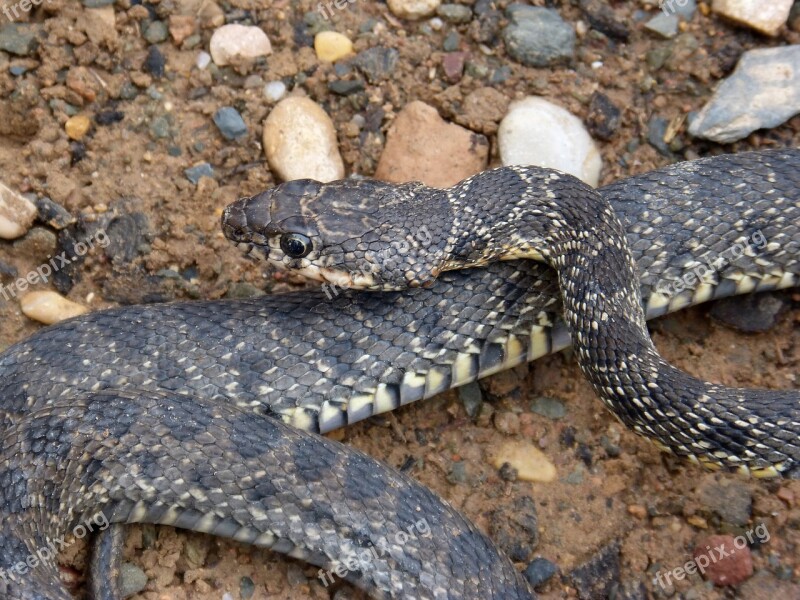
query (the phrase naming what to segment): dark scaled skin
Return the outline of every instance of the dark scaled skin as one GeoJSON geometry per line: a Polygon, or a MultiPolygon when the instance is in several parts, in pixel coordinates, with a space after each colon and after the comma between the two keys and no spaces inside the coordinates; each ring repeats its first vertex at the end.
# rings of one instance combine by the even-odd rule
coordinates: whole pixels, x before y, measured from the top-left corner
{"type": "MultiPolygon", "coordinates": [[[[93,313],[50,327],[0,353],[0,470],[0,568],[4,569],[47,537],[64,535],[81,516],[109,506],[106,498],[149,493],[142,518],[164,510],[161,498],[173,498],[182,474],[196,474],[192,464],[172,458],[174,469],[164,471],[162,448],[179,454],[199,446],[190,437],[199,435],[204,450],[227,462],[219,470],[234,472],[245,455],[251,468],[272,469],[275,479],[305,472],[310,481],[277,498],[288,511],[299,502],[306,532],[319,527],[319,512],[302,504],[322,469],[332,474],[351,456],[349,448],[322,441],[325,450],[265,416],[270,414],[305,430],[330,430],[565,347],[571,343],[564,324],[559,321],[560,301],[554,273],[542,264],[526,260],[496,263],[477,269],[441,273],[430,289],[361,293],[342,289],[301,292],[247,300],[185,302],[125,307],[93,313]],[[288,435],[277,466],[269,453],[288,435]],[[136,481],[118,475],[122,465],[138,472],[136,481]],[[81,483],[88,476],[103,478],[90,490],[81,483]],[[315,451],[302,453],[298,440],[305,439],[315,451]],[[149,426],[127,436],[123,427],[149,426]],[[33,498],[47,507],[39,511],[30,507],[33,498]],[[48,442],[30,443],[32,433],[48,442]],[[101,448],[108,461],[95,459],[101,448]],[[137,443],[144,438],[153,453],[137,443]],[[65,452],[75,459],[64,463],[65,452]]],[[[790,150],[726,157],[675,165],[600,189],[622,220],[637,269],[648,318],[712,298],[741,293],[742,276],[750,277],[756,290],[793,286],[800,276],[798,210],[800,152],[790,150]],[[754,255],[741,255],[715,272],[715,285],[707,296],[692,284],[664,300],[656,290],[685,276],[692,260],[729,249],[738,234],[728,225],[739,221],[760,229],[771,243],[754,255]],[[775,270],[785,275],[778,280],[768,274],[775,270]]],[[[401,502],[384,466],[358,459],[363,468],[358,476],[324,480],[335,488],[321,506],[334,506],[360,526],[359,511],[370,502],[373,476],[389,500],[401,502]]],[[[440,528],[441,543],[467,554],[448,576],[447,590],[465,589],[458,578],[473,572],[469,558],[482,556],[466,549],[453,534],[461,529],[440,528]]],[[[232,209],[226,214],[226,232],[233,240],[255,245],[268,237],[242,221],[243,211],[232,209]],[[236,234],[245,225],[251,240],[236,234]]],[[[387,535],[396,524],[394,513],[381,511],[368,535],[387,535]]],[[[191,495],[183,499],[185,527],[208,506],[191,495]]],[[[263,505],[264,498],[249,496],[237,517],[255,527],[252,510],[263,505]]],[[[207,497],[223,488],[221,502],[236,491],[227,481],[205,480],[207,497]]],[[[432,525],[449,512],[445,505],[427,503],[434,516],[424,515],[432,525]]],[[[40,566],[35,574],[37,584],[52,583],[53,568],[40,566]]],[[[335,538],[363,540],[362,530],[343,527],[335,538]]],[[[102,587],[109,574],[107,557],[94,572],[102,587]]],[[[422,256],[424,240],[409,244],[408,257],[422,256]]],[[[431,203],[425,223],[432,233],[438,209],[431,203]]],[[[328,226],[334,226],[338,208],[333,197],[328,226]]],[[[482,569],[507,569],[487,557],[482,569]]],[[[386,195],[395,186],[366,183],[386,195]]],[[[425,191],[419,186],[403,186],[404,190],[425,191]]],[[[270,239],[268,245],[280,247],[280,239],[270,239]]],[[[219,534],[233,535],[232,524],[219,534]]]]}
{"type": "MultiPolygon", "coordinates": [[[[659,355],[648,334],[635,259],[624,229],[610,201],[576,178],[538,167],[506,167],[476,175],[445,191],[412,184],[372,193],[373,183],[337,182],[331,185],[292,182],[228,207],[223,223],[227,234],[240,242],[260,244],[272,256],[274,239],[307,238],[302,267],[285,257],[269,258],[275,264],[309,273],[317,266],[324,279],[336,282],[338,273],[353,287],[378,290],[427,284],[442,272],[515,259],[541,260],[556,271],[564,315],[581,368],[605,404],[629,427],[675,453],[714,468],[736,469],[758,475],[800,477],[800,392],[730,389],[693,378],[667,364],[659,355]],[[429,240],[430,254],[411,245],[406,253],[383,243],[385,239],[410,238],[424,227],[429,240]],[[327,223],[309,236],[291,227],[297,219],[327,223]],[[249,240],[239,233],[253,231],[249,240]],[[372,228],[389,220],[391,225],[372,228]]],[[[747,200],[708,199],[703,207],[721,221],[707,233],[722,241],[729,232],[730,244],[763,237],[784,261],[770,264],[764,256],[758,256],[788,285],[796,285],[797,258],[785,250],[785,245],[799,243],[800,208],[771,184],[781,175],[775,171],[760,190],[768,204],[759,214],[747,200]]],[[[797,179],[797,151],[786,152],[795,164],[783,169],[783,176],[797,179]]],[[[698,182],[691,165],[685,169],[686,189],[698,182]]],[[[739,273],[741,278],[763,278],[760,267],[739,273]]],[[[697,229],[703,222],[694,217],[683,223],[685,229],[697,229]]],[[[667,206],[653,216],[672,216],[667,206]]],[[[633,245],[650,251],[634,236],[633,245]]],[[[720,282],[703,282],[711,289],[720,282]]]]}

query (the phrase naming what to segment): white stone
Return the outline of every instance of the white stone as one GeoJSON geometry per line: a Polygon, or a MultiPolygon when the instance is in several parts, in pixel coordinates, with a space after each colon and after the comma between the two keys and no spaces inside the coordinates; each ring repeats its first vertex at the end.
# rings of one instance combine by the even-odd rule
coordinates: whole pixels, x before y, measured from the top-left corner
{"type": "Polygon", "coordinates": [[[420,19],[432,16],[441,3],[441,0],[388,0],[387,4],[391,12],[397,17],[409,19],[420,19]]]}
{"type": "Polygon", "coordinates": [[[743,54],[733,74],[721,83],[709,101],[690,124],[689,132],[692,136],[705,138],[720,143],[730,143],[744,138],[757,129],[776,127],[800,112],[800,45],[752,50],[743,54]]]}
{"type": "Polygon", "coordinates": [[[712,6],[714,12],[739,24],[747,26],[767,35],[776,36],[780,28],[788,19],[794,0],[714,0],[712,6]]]}
{"type": "Polygon", "coordinates": [[[332,120],[322,108],[307,97],[289,97],[279,102],[264,121],[263,142],[266,156],[271,168],[284,181],[307,178],[323,182],[333,181],[344,177],[344,165],[338,149],[337,135],[332,120]]]}
{"type": "Polygon", "coordinates": [[[82,305],[74,302],[53,291],[32,291],[21,298],[20,303],[22,311],[27,317],[45,324],[53,324],[63,320],[87,313],[89,309],[82,305]]]}
{"type": "Polygon", "coordinates": [[[217,29],[213,34],[210,41],[210,53],[216,65],[223,66],[268,55],[272,53],[271,43],[265,32],[258,27],[235,24],[227,24],[217,29]]]}
{"type": "Polygon", "coordinates": [[[210,65],[212,58],[210,54],[204,51],[200,51],[197,56],[196,61],[196,65],[200,70],[204,70],[210,65]]]}
{"type": "Polygon", "coordinates": [[[498,130],[498,144],[503,165],[532,165],[555,169],[574,175],[593,187],[598,186],[602,162],[600,154],[593,140],[579,119],[563,108],[538,97],[529,97],[512,103],[498,130]]]}
{"type": "Polygon", "coordinates": [[[37,210],[34,204],[27,199],[0,182],[0,238],[10,240],[18,238],[24,235],[30,228],[37,214],[37,210]]]}
{"type": "Polygon", "coordinates": [[[272,81],[265,84],[264,89],[264,94],[267,100],[274,103],[280,101],[285,95],[287,91],[286,85],[281,81],[272,81]]]}

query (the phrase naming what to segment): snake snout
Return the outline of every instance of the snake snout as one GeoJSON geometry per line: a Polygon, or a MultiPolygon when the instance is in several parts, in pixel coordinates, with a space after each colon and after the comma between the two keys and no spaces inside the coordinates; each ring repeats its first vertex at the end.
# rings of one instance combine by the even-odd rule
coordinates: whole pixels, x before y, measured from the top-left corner
{"type": "Polygon", "coordinates": [[[222,219],[222,227],[225,237],[234,242],[241,243],[250,241],[250,237],[247,225],[247,218],[245,210],[244,203],[247,199],[240,199],[226,207],[223,212],[222,219]]]}

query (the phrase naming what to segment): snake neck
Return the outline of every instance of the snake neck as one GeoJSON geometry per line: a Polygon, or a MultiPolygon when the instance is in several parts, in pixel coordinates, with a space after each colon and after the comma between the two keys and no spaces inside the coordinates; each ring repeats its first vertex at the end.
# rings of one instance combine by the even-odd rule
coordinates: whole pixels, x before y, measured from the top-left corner
{"type": "MultiPolygon", "coordinates": [[[[462,215],[458,228],[479,233],[472,237],[453,231],[452,263],[482,264],[496,260],[529,259],[541,261],[556,269],[565,320],[580,367],[598,395],[619,419],[643,436],[653,439],[661,447],[713,469],[735,469],[759,476],[772,476],[783,473],[798,476],[800,422],[787,422],[779,425],[790,432],[790,440],[776,440],[768,409],[771,396],[769,391],[726,388],[697,379],[669,365],[658,353],[647,330],[635,266],[623,228],[610,205],[592,189],[571,176],[531,167],[508,167],[502,177],[477,176],[456,187],[451,195],[455,214],[462,215]],[[465,197],[473,198],[470,208],[462,205],[465,197]]],[[[796,411],[800,398],[789,393],[787,411],[796,411]]]]}

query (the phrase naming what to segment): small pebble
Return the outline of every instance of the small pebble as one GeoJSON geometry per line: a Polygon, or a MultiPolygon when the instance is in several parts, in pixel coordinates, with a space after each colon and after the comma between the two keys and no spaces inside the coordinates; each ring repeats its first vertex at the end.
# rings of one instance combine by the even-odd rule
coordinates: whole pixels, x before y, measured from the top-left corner
{"type": "Polygon", "coordinates": [[[645,24],[645,28],[663,38],[668,39],[674,38],[677,35],[679,26],[679,19],[677,15],[673,14],[667,15],[662,12],[656,15],[645,24]]]}
{"type": "Polygon", "coordinates": [[[352,80],[339,80],[330,82],[328,85],[329,90],[340,95],[345,96],[360,92],[365,89],[364,81],[357,79],[352,80]]]}
{"type": "Polygon", "coordinates": [[[65,124],[65,130],[69,138],[78,141],[82,139],[86,134],[88,132],[91,125],[91,120],[86,115],[77,115],[67,120],[65,124]]]}
{"type": "Polygon", "coordinates": [[[147,575],[137,566],[131,563],[124,562],[121,566],[119,575],[120,587],[120,591],[123,598],[127,598],[141,592],[146,586],[148,582],[147,575]]]}
{"type": "Polygon", "coordinates": [[[744,138],[757,129],[776,127],[800,111],[800,44],[751,50],[743,54],[733,74],[720,84],[712,97],[689,126],[689,133],[693,136],[711,140],[720,143],[731,143],[744,138]]]}
{"type": "Polygon", "coordinates": [[[333,31],[322,31],[315,36],[314,41],[314,47],[318,59],[323,62],[335,62],[353,54],[353,43],[343,34],[333,31]]]}
{"type": "Polygon", "coordinates": [[[458,395],[468,416],[473,419],[477,417],[480,407],[483,401],[481,388],[477,382],[471,382],[458,388],[458,395]]]}
{"type": "Polygon", "coordinates": [[[199,70],[204,70],[210,65],[212,58],[210,54],[204,51],[200,51],[197,56],[195,63],[199,70]]]}
{"type": "Polygon", "coordinates": [[[14,23],[8,23],[0,27],[0,51],[4,51],[17,56],[27,56],[35,50],[38,44],[36,37],[36,30],[33,26],[14,23]]]}
{"type": "Polygon", "coordinates": [[[213,169],[209,163],[204,162],[184,170],[184,174],[191,183],[195,184],[199,183],[201,177],[209,177],[213,178],[214,174],[213,169]]]}
{"type": "Polygon", "coordinates": [[[215,30],[210,41],[210,53],[216,65],[223,66],[270,55],[273,50],[269,39],[264,31],[258,27],[235,24],[227,24],[215,30]]]}
{"type": "Polygon", "coordinates": [[[157,20],[150,23],[147,27],[144,33],[144,37],[149,43],[154,44],[163,42],[169,37],[169,32],[166,23],[157,20]]]}
{"type": "Polygon", "coordinates": [[[308,178],[323,182],[333,181],[344,177],[344,164],[339,152],[337,135],[332,120],[322,108],[310,99],[305,97],[289,97],[280,101],[273,109],[264,121],[263,144],[266,156],[270,166],[283,181],[308,178]]]}
{"type": "Polygon", "coordinates": [[[185,40],[195,33],[196,25],[196,18],[192,15],[181,15],[173,14],[169,16],[169,33],[176,45],[180,45],[185,40]]]}
{"type": "Polygon", "coordinates": [[[738,24],[749,27],[761,33],[772,36],[777,35],[781,27],[787,22],[794,0],[770,0],[766,2],[761,0],[713,0],[711,9],[716,13],[738,24]]]}
{"type": "MultiPolygon", "coordinates": [[[[255,592],[255,585],[253,581],[250,577],[245,576],[240,579],[240,600],[250,600],[255,592]]],[[[296,565],[289,565],[291,566],[296,568],[296,565]]]]}
{"type": "Polygon", "coordinates": [[[21,237],[30,229],[37,214],[37,207],[29,200],[0,182],[0,239],[12,240],[21,237]]]}
{"type": "Polygon", "coordinates": [[[263,91],[266,99],[271,102],[276,103],[282,99],[286,95],[287,89],[286,85],[281,81],[273,81],[265,84],[263,91]]]}
{"type": "Polygon", "coordinates": [[[557,399],[548,397],[536,397],[531,403],[530,408],[532,412],[554,420],[562,419],[566,414],[566,408],[563,402],[557,399]]]}
{"type": "Polygon", "coordinates": [[[753,564],[751,551],[744,536],[734,537],[730,535],[712,535],[699,540],[693,552],[693,557],[698,570],[704,564],[702,576],[706,579],[719,586],[729,586],[738,585],[750,578],[753,573],[753,564]]]}
{"type": "Polygon", "coordinates": [[[522,64],[535,67],[547,67],[568,61],[573,57],[576,38],[573,26],[564,21],[555,9],[529,6],[515,3],[507,8],[506,13],[510,21],[503,31],[503,36],[509,55],[522,64]]]}
{"type": "Polygon", "coordinates": [[[502,445],[493,458],[492,463],[496,469],[501,469],[506,462],[518,472],[518,479],[523,481],[544,482],[551,482],[555,480],[557,475],[556,468],[544,453],[532,444],[526,441],[509,441],[502,445]]]}
{"type": "Polygon", "coordinates": [[[456,24],[462,24],[469,23],[472,19],[473,16],[472,11],[469,7],[461,4],[442,4],[436,9],[436,14],[443,19],[448,22],[456,24]]]}
{"type": "Polygon", "coordinates": [[[48,325],[83,314],[87,313],[89,309],[62,296],[56,292],[47,290],[29,292],[20,299],[21,310],[27,317],[48,325]]]}
{"type": "Polygon", "coordinates": [[[397,17],[414,20],[429,17],[434,14],[441,3],[441,0],[387,0],[389,10],[397,17]]]}
{"type": "Polygon", "coordinates": [[[228,140],[235,140],[247,135],[247,127],[243,119],[238,111],[232,107],[223,107],[215,112],[213,119],[221,134],[228,140]]]}
{"type": "Polygon", "coordinates": [[[558,566],[545,558],[537,557],[527,566],[523,574],[531,586],[535,588],[542,585],[554,576],[558,571],[558,566]]]}
{"type": "Polygon", "coordinates": [[[560,170],[578,177],[594,188],[598,185],[602,162],[600,154],[594,142],[579,119],[561,107],[541,98],[531,96],[513,103],[498,129],[498,144],[503,165],[533,165],[560,170]],[[539,140],[535,145],[530,140],[539,140]]]}
{"type": "Polygon", "coordinates": [[[165,58],[157,46],[151,46],[148,51],[148,53],[142,69],[157,78],[164,77],[166,63],[165,58]]]}

